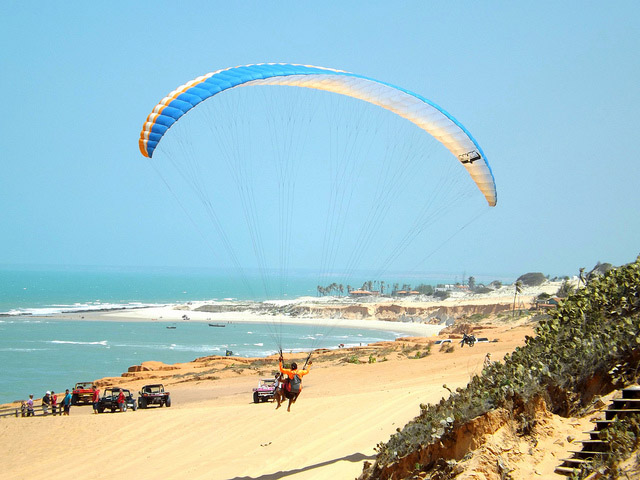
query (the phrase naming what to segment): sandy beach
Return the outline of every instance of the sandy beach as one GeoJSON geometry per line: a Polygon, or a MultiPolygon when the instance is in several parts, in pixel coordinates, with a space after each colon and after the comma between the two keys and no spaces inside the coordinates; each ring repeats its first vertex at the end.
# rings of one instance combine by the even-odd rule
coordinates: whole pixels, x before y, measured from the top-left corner
{"type": "MultiPolygon", "coordinates": [[[[95,478],[162,475],[168,478],[194,478],[232,480],[318,479],[337,478],[351,479],[360,475],[364,461],[373,461],[376,446],[418,414],[420,404],[437,402],[449,393],[443,386],[453,389],[464,386],[473,375],[480,373],[487,352],[498,361],[517,346],[534,330],[531,324],[497,322],[484,325],[477,334],[490,338],[490,342],[445,353],[433,344],[429,356],[415,355],[425,351],[435,332],[424,327],[442,328],[437,325],[409,325],[408,334],[416,328],[411,338],[315,355],[310,374],[305,377],[303,394],[290,412],[271,403],[252,403],[252,389],[261,378],[270,376],[278,368],[276,359],[257,360],[210,357],[199,361],[169,366],[155,362],[146,363],[121,377],[102,379],[100,385],[122,385],[136,392],[143,384],[162,382],[172,394],[173,407],[93,415],[90,406],[75,406],[69,417],[0,418],[0,462],[3,466],[3,479],[64,478],[80,468],[95,478]],[[244,362],[243,368],[229,368],[228,362],[244,362]]],[[[559,438],[550,435],[549,445],[541,444],[551,455],[542,456],[530,465],[522,464],[523,472],[534,468],[545,478],[553,477],[554,458],[570,448],[566,442],[552,443],[559,438]]],[[[179,319],[185,311],[166,308],[102,313],[105,318],[124,319],[173,320],[174,313],[179,319]]],[[[567,428],[580,431],[581,425],[567,426],[558,421],[555,430],[566,436],[567,428]]],[[[212,315],[189,311],[189,318],[195,320],[213,319],[212,315]]],[[[214,317],[216,321],[239,321],[235,315],[214,317]]],[[[377,322],[398,329],[391,322],[377,322]]]]}
{"type": "MultiPolygon", "coordinates": [[[[513,286],[505,286],[486,294],[473,294],[465,292],[454,292],[450,298],[442,300],[422,296],[404,297],[367,297],[360,299],[341,297],[303,297],[293,300],[280,300],[260,302],[236,302],[230,301],[196,302],[151,307],[63,314],[62,318],[74,320],[89,318],[94,320],[127,322],[125,321],[182,322],[186,316],[190,322],[234,323],[279,323],[317,325],[323,327],[339,325],[345,327],[404,332],[408,335],[429,337],[437,334],[445,325],[439,317],[427,318],[435,313],[447,312],[444,316],[463,317],[475,313],[491,313],[506,312],[514,307],[513,286]],[[282,310],[287,308],[305,312],[299,315],[283,314],[282,310]],[[216,307],[209,312],[206,307],[216,307]],[[246,307],[238,309],[238,305],[246,307]]],[[[562,282],[547,282],[539,287],[525,287],[517,300],[516,308],[529,308],[540,293],[555,294],[562,282]]]]}
{"type": "MultiPolygon", "coordinates": [[[[501,342],[486,344],[449,354],[437,353],[419,360],[401,359],[389,354],[384,362],[354,364],[316,361],[304,382],[304,392],[289,414],[284,407],[277,411],[272,403],[252,404],[251,392],[261,375],[238,375],[218,380],[177,383],[165,382],[173,397],[173,407],[112,414],[92,415],[90,406],[73,407],[70,417],[5,418],[0,421],[0,456],[5,478],[62,478],[69,475],[75,465],[90,470],[95,478],[106,478],[115,475],[139,476],[151,471],[171,478],[262,479],[292,478],[299,479],[354,478],[361,472],[363,461],[373,459],[375,445],[389,436],[419,412],[418,404],[437,401],[447,392],[442,385],[454,388],[465,385],[471,375],[478,372],[487,350],[497,357],[511,350],[520,342],[528,328],[520,328],[504,336],[501,342]],[[40,442],[42,438],[61,439],[65,447],[53,448],[40,442]]],[[[122,378],[120,384],[135,388],[143,383],[122,378]]]]}
{"type": "Polygon", "coordinates": [[[397,322],[374,320],[313,318],[298,318],[281,315],[272,315],[268,316],[250,312],[232,312],[214,313],[193,311],[177,310],[173,307],[159,307],[153,308],[113,312],[101,314],[95,317],[100,320],[129,321],[148,321],[179,322],[184,321],[181,317],[187,313],[190,321],[221,323],[279,323],[286,324],[315,325],[325,328],[333,327],[337,325],[350,328],[395,331],[402,332],[408,335],[429,337],[435,335],[442,329],[444,325],[435,325],[419,323],[397,322]]]}

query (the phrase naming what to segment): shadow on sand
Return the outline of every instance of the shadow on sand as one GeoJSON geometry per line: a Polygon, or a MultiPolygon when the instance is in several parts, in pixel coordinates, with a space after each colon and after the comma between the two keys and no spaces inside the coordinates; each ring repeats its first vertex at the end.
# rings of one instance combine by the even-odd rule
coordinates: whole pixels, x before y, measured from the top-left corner
{"type": "Polygon", "coordinates": [[[234,477],[227,480],[277,480],[282,479],[290,475],[293,475],[302,472],[322,467],[341,461],[359,462],[365,460],[371,460],[375,459],[375,455],[368,456],[361,453],[356,453],[347,456],[326,461],[298,469],[277,472],[256,477],[242,476],[244,477],[234,477]]]}

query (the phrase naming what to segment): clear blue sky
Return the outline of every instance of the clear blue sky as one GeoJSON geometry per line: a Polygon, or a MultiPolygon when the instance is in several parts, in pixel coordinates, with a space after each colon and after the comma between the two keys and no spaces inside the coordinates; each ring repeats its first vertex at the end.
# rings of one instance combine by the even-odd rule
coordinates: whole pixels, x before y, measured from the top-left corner
{"type": "Polygon", "coordinates": [[[354,2],[105,2],[23,2],[8,0],[0,8],[0,87],[5,94],[0,122],[0,206],[1,212],[0,265],[27,264],[129,266],[191,266],[205,264],[206,251],[195,239],[185,248],[174,248],[185,241],[177,211],[137,148],[138,131],[150,110],[170,90],[196,76],[224,67],[263,62],[303,63],[347,70],[396,84],[430,98],[460,119],[484,148],[498,185],[498,206],[464,231],[467,248],[437,264],[440,270],[478,275],[514,275],[537,270],[551,275],[572,274],[601,260],[619,264],[634,260],[640,249],[640,164],[637,145],[640,104],[640,4],[636,2],[354,2]]]}

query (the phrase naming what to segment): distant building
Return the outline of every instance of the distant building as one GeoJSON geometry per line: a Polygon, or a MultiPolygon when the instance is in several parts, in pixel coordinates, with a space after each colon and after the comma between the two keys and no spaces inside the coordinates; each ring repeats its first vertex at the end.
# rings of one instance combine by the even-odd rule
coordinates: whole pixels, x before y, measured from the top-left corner
{"type": "Polygon", "coordinates": [[[547,309],[556,308],[562,300],[562,299],[556,296],[555,296],[548,298],[545,302],[537,303],[536,304],[536,308],[539,309],[547,309]]]}
{"type": "Polygon", "coordinates": [[[397,291],[393,292],[393,295],[398,296],[420,295],[420,292],[415,290],[411,291],[403,290],[399,290],[401,291],[397,291]]]}
{"type": "Polygon", "coordinates": [[[351,290],[349,293],[350,296],[355,297],[361,297],[375,295],[379,293],[377,292],[373,292],[365,290],[351,290]]]}
{"type": "Polygon", "coordinates": [[[443,285],[435,287],[434,291],[437,292],[443,292],[452,291],[455,287],[455,285],[451,284],[445,284],[447,285],[443,285]]]}

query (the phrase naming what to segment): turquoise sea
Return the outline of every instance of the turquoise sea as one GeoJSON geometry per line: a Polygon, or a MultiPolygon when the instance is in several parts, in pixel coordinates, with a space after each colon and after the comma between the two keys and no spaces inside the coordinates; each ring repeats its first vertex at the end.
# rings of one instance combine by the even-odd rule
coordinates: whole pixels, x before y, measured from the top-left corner
{"type": "MultiPolygon", "coordinates": [[[[241,288],[247,284],[219,274],[195,270],[179,271],[172,269],[104,269],[0,268],[0,403],[27,398],[31,392],[38,399],[47,390],[63,391],[79,381],[88,381],[107,376],[118,376],[131,366],[150,360],[172,363],[190,361],[201,356],[223,354],[228,349],[242,357],[258,357],[276,353],[280,339],[286,351],[299,351],[322,347],[333,348],[340,344],[355,345],[396,338],[401,333],[337,328],[293,325],[280,326],[276,337],[271,324],[229,324],[222,328],[209,327],[207,323],[119,322],[92,321],[92,311],[114,308],[133,308],[191,301],[225,299],[260,300],[265,299],[241,288]],[[84,312],[84,320],[64,320],[65,312],[84,312]]],[[[316,280],[300,276],[293,283],[296,287],[286,294],[295,297],[315,294],[316,280]]]]}
{"type": "MultiPolygon", "coordinates": [[[[224,328],[210,327],[205,322],[121,322],[87,321],[89,314],[84,321],[70,321],[31,317],[0,318],[0,403],[27,398],[31,392],[37,398],[42,397],[46,390],[62,391],[80,381],[88,381],[107,376],[118,376],[132,366],[151,360],[173,363],[190,361],[206,355],[224,355],[227,349],[241,357],[261,357],[275,353],[278,348],[270,324],[227,324],[224,328]],[[167,325],[177,327],[167,330],[167,325]]],[[[290,350],[305,350],[324,347],[334,348],[341,343],[349,346],[396,338],[400,333],[378,331],[291,325],[282,327],[282,343],[286,352],[290,350]]]]}
{"type": "Polygon", "coordinates": [[[259,274],[241,279],[223,272],[199,269],[153,268],[136,268],[76,267],[69,268],[53,267],[12,267],[0,268],[0,314],[52,314],[61,312],[165,304],[201,300],[218,300],[231,298],[241,300],[264,300],[270,298],[294,298],[307,295],[316,296],[317,278],[300,274],[291,279],[284,290],[275,285],[264,286],[259,274]]]}

